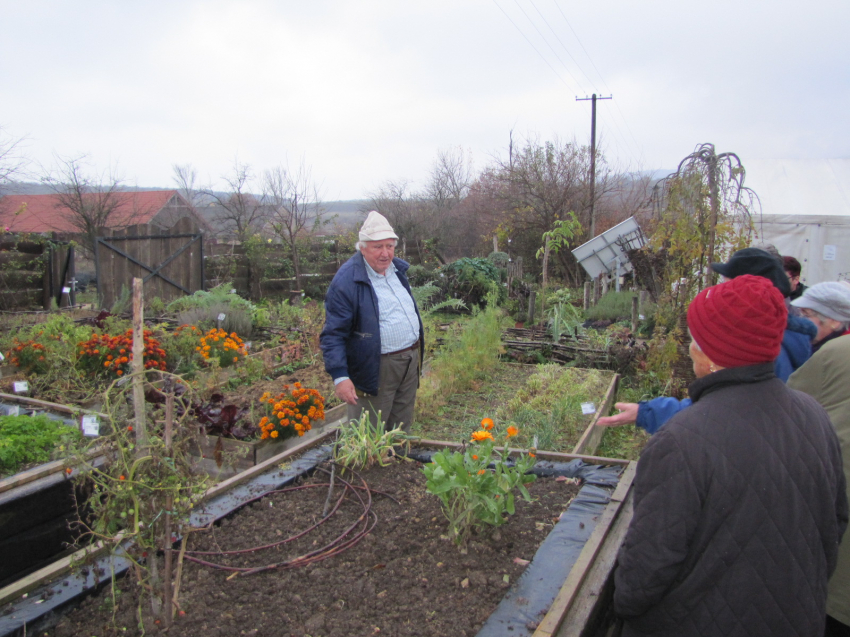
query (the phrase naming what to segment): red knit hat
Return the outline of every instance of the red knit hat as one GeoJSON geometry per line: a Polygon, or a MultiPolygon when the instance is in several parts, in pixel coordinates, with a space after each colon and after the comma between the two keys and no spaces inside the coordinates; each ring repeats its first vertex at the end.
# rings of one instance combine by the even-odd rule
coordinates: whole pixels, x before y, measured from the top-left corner
{"type": "Polygon", "coordinates": [[[778,357],[787,321],[787,310],[781,293],[767,278],[751,275],[743,275],[704,290],[692,301],[687,314],[689,329],[694,340],[711,361],[725,368],[738,367],[773,361],[778,357]]]}

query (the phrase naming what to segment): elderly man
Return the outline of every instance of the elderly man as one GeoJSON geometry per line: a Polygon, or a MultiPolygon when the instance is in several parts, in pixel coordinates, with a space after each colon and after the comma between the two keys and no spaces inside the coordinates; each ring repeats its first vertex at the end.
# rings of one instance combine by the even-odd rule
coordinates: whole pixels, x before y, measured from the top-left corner
{"type": "Polygon", "coordinates": [[[330,285],[325,299],[326,321],[320,338],[326,371],[334,378],[336,397],[348,404],[348,419],[358,419],[363,410],[368,410],[374,421],[378,416],[388,430],[398,427],[409,433],[413,420],[414,405],[424,344],[422,323],[406,275],[409,264],[393,255],[398,238],[386,219],[376,211],[370,211],[361,229],[356,247],[358,252],[340,267],[330,285]]]}

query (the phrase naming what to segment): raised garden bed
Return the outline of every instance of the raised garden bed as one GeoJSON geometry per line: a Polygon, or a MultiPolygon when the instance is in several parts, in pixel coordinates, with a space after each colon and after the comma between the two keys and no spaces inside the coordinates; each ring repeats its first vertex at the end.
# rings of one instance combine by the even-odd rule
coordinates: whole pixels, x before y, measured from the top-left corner
{"type": "MultiPolygon", "coordinates": [[[[562,624],[586,596],[573,584],[587,581],[605,542],[584,543],[595,536],[609,538],[632,479],[626,472],[612,500],[611,496],[617,473],[596,468],[601,459],[589,459],[592,465],[562,464],[570,457],[540,452],[540,468],[551,475],[573,471],[587,480],[579,496],[592,512],[560,514],[570,497],[559,480],[540,481],[540,502],[529,505],[493,537],[476,539],[465,556],[442,535],[445,526],[435,498],[423,491],[420,470],[401,461],[402,478],[383,483],[380,469],[368,477],[373,499],[379,523],[351,549],[302,568],[271,571],[248,576],[187,564],[183,582],[184,616],[179,617],[169,634],[334,635],[529,635],[560,634],[538,630],[562,624]],[[536,557],[528,567],[513,558],[529,559],[535,550],[519,544],[525,535],[554,544],[558,553],[536,557]],[[503,561],[497,566],[486,566],[483,560],[497,555],[503,561]],[[582,572],[581,577],[568,573],[574,562],[582,572]],[[542,581],[550,590],[542,594],[536,587],[542,581]],[[438,579],[451,569],[457,569],[446,580],[438,579]],[[430,595],[448,593],[440,602],[430,595]],[[328,598],[319,598],[319,590],[327,590],[328,598]],[[392,596],[399,589],[405,602],[392,596]],[[426,534],[415,539],[413,530],[426,534]]],[[[212,530],[191,535],[190,550],[247,548],[260,542],[275,541],[309,524],[308,520],[320,514],[326,491],[318,487],[305,492],[322,492],[316,501],[286,503],[294,494],[271,495],[256,502],[212,530]]],[[[192,517],[197,526],[229,517],[234,506],[290,483],[304,468],[307,456],[289,463],[285,457],[276,457],[212,490],[204,508],[192,517]]],[[[28,621],[30,631],[46,632],[33,613],[39,604],[57,606],[72,593],[72,589],[95,572],[103,579],[112,568],[105,562],[100,567],[31,591],[26,601],[20,598],[23,588],[4,593],[17,601],[0,612],[0,629],[28,621]]],[[[47,635],[113,634],[102,625],[112,617],[109,587],[73,615],[63,617],[47,635]]],[[[118,596],[118,627],[114,634],[137,635],[131,595],[118,596]]],[[[287,550],[275,549],[263,556],[255,555],[250,563],[255,565],[286,560],[287,550]]],[[[194,555],[207,561],[245,560],[249,558],[194,555]]],[[[359,514],[353,498],[347,505],[350,523],[359,514]]],[[[321,538],[311,537],[306,548],[295,553],[322,545],[321,538]]],[[[150,624],[148,633],[157,633],[157,626],[150,624]]]]}
{"type": "MultiPolygon", "coordinates": [[[[0,480],[0,556],[0,587],[18,579],[33,570],[65,553],[77,538],[70,524],[77,519],[77,502],[84,494],[74,493],[73,474],[66,473],[66,464],[62,459],[23,469],[0,480]]],[[[65,421],[68,426],[77,426],[81,412],[73,408],[10,395],[0,395],[0,407],[7,413],[13,411],[18,414],[48,413],[65,421]]],[[[92,461],[95,465],[102,464],[103,458],[94,457],[92,461]]]]}
{"type": "Polygon", "coordinates": [[[510,363],[501,363],[485,378],[477,382],[467,391],[453,393],[445,398],[445,403],[432,413],[418,412],[411,432],[427,440],[464,441],[484,414],[505,422],[523,420],[515,423],[527,434],[517,445],[530,447],[538,425],[540,429],[538,447],[545,450],[593,455],[605,430],[595,427],[596,419],[608,413],[616,394],[620,376],[612,371],[510,363]],[[560,382],[566,389],[546,396],[547,388],[554,382],[560,382]],[[593,412],[583,413],[582,403],[593,403],[593,412]]]}

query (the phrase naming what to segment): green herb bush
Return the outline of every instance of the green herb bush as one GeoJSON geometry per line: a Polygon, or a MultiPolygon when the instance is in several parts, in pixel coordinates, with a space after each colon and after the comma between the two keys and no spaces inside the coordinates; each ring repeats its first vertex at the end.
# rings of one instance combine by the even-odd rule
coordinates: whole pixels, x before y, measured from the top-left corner
{"type": "Polygon", "coordinates": [[[528,473],[535,464],[534,451],[519,456],[513,464],[509,460],[508,441],[519,433],[515,427],[509,427],[503,439],[503,448],[499,451],[495,449],[495,441],[490,431],[493,427],[493,421],[487,417],[482,422],[482,430],[473,432],[471,443],[465,450],[449,452],[441,451],[435,454],[432,462],[423,467],[428,492],[440,498],[444,512],[449,522],[449,536],[459,545],[465,545],[473,532],[483,532],[490,527],[498,526],[507,522],[508,516],[515,513],[515,490],[528,502],[532,499],[525,486],[535,480],[536,476],[528,473]]]}

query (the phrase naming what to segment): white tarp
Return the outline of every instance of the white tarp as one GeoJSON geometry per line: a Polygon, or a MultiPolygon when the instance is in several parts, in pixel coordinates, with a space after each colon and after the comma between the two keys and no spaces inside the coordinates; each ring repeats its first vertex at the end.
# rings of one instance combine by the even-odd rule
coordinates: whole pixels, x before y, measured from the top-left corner
{"type": "Polygon", "coordinates": [[[828,215],[773,215],[763,214],[761,220],[755,219],[756,230],[758,238],[753,245],[763,242],[773,244],[783,256],[793,256],[799,260],[802,266],[801,280],[807,285],[825,281],[850,280],[850,216],[828,215]]]}

